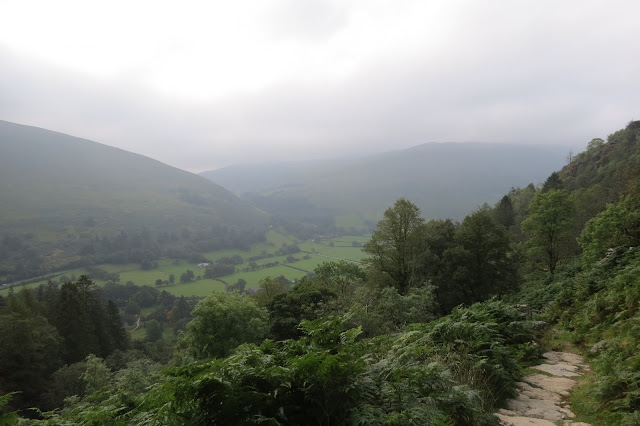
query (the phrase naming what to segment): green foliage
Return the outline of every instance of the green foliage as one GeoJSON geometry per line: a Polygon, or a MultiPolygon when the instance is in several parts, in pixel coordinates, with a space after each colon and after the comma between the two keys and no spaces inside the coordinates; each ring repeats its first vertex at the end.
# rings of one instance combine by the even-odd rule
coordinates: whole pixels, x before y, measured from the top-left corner
{"type": "Polygon", "coordinates": [[[585,389],[581,389],[579,395],[580,414],[595,419],[603,424],[619,425],[636,424],[640,410],[640,393],[638,389],[640,365],[639,351],[640,343],[640,251],[636,248],[613,251],[605,261],[590,265],[582,271],[564,279],[564,290],[560,293],[549,311],[551,318],[559,320],[561,325],[572,331],[572,340],[589,349],[598,342],[598,349],[588,352],[595,376],[585,384],[585,389]]]}
{"type": "Polygon", "coordinates": [[[367,343],[368,368],[363,379],[365,386],[365,401],[356,409],[360,424],[437,424],[447,419],[455,424],[497,424],[496,418],[486,414],[515,391],[515,381],[519,376],[518,360],[528,359],[538,354],[531,352],[529,342],[534,338],[534,332],[518,311],[500,302],[492,301],[474,305],[469,309],[458,308],[451,315],[431,324],[415,326],[412,331],[394,335],[381,336],[367,343]]]}
{"type": "Polygon", "coordinates": [[[544,192],[548,192],[552,190],[559,190],[563,189],[563,184],[562,180],[557,172],[553,172],[547,179],[543,185],[541,191],[544,192]]]}
{"type": "Polygon", "coordinates": [[[278,279],[274,279],[270,277],[266,277],[259,282],[257,290],[251,294],[251,298],[255,301],[258,306],[265,307],[278,295],[284,293],[286,290],[286,285],[284,280],[278,279]]]}
{"type": "Polygon", "coordinates": [[[566,238],[570,229],[574,207],[566,190],[551,190],[544,192],[538,192],[529,205],[530,215],[522,224],[522,229],[530,235],[527,246],[532,261],[541,261],[549,272],[553,274],[559,261],[565,256],[567,243],[566,238]]]}
{"type": "Polygon", "coordinates": [[[384,218],[380,221],[369,242],[364,245],[364,251],[371,256],[366,260],[372,268],[387,276],[400,294],[406,294],[411,286],[418,286],[423,284],[422,262],[426,249],[424,245],[424,236],[425,232],[424,221],[420,216],[420,210],[408,200],[401,198],[395,203],[393,208],[387,209],[384,214],[384,218]]]}
{"type": "Polygon", "coordinates": [[[366,272],[356,264],[342,260],[337,262],[324,262],[314,269],[314,272],[323,283],[328,287],[344,297],[353,292],[354,288],[363,283],[367,278],[366,272]]]}
{"type": "Polygon", "coordinates": [[[61,407],[66,398],[74,396],[83,397],[86,392],[86,383],[83,378],[86,370],[86,363],[83,361],[63,366],[53,373],[46,395],[46,403],[45,407],[49,409],[61,407]]]}
{"type": "Polygon", "coordinates": [[[162,339],[163,328],[161,323],[154,319],[146,322],[145,325],[145,334],[146,332],[145,340],[152,342],[162,339]]]}
{"type": "MultiPolygon", "coordinates": [[[[162,322],[181,328],[188,321],[190,306],[186,299],[160,298],[158,290],[117,285],[118,275],[105,266],[106,291],[118,295],[117,304],[162,305],[146,319],[148,339],[136,343],[137,351],[113,351],[127,346],[116,303],[104,304],[88,278],[56,286],[52,284],[0,299],[0,337],[10,344],[0,350],[3,386],[22,383],[10,369],[17,368],[20,374],[33,366],[34,387],[15,397],[33,400],[49,384],[43,408],[65,405],[56,411],[40,413],[43,424],[114,424],[171,425],[194,424],[384,424],[497,425],[497,419],[489,414],[514,393],[521,366],[540,356],[533,324],[511,305],[494,299],[474,304],[495,294],[511,301],[528,301],[532,310],[552,303],[543,315],[569,329],[574,342],[588,346],[598,342],[590,356],[597,379],[586,384],[590,402],[580,407],[605,424],[637,424],[640,410],[640,342],[640,252],[632,247],[640,243],[637,189],[640,173],[624,166],[636,160],[637,125],[611,135],[608,142],[596,141],[561,172],[552,174],[538,194],[533,186],[512,191],[492,210],[485,206],[458,223],[448,221],[423,221],[416,206],[403,198],[388,210],[365,249],[370,256],[367,270],[345,262],[327,262],[289,291],[285,279],[263,280],[252,298],[233,292],[213,294],[196,306],[194,317],[175,349],[160,339],[162,322]],[[509,239],[522,240],[518,224],[528,235],[527,247],[532,261],[544,263],[551,276],[531,275],[530,285],[519,295],[506,295],[518,286],[518,258],[509,239]],[[60,357],[45,358],[38,338],[60,349],[60,357]],[[560,260],[576,253],[575,237],[580,231],[584,255],[562,264],[560,260]],[[599,214],[609,196],[627,194],[599,214]],[[172,367],[161,373],[155,359],[167,363],[173,352],[172,367]],[[271,335],[282,341],[263,340],[270,327],[271,335]],[[451,311],[449,315],[436,320],[436,312],[451,311]],[[97,357],[115,353],[106,362],[97,357]]],[[[301,250],[292,240],[276,244],[282,256],[301,250]]],[[[242,264],[241,256],[233,252],[215,265],[242,264]]],[[[28,240],[5,238],[2,243],[22,251],[28,240]]],[[[203,203],[197,195],[185,193],[182,199],[203,203]]],[[[90,220],[86,226],[96,227],[100,221],[90,220]]],[[[185,238],[193,237],[185,228],[185,238]]]]}
{"type": "Polygon", "coordinates": [[[400,294],[396,288],[372,285],[366,285],[357,289],[352,304],[349,309],[353,323],[361,325],[366,336],[376,336],[381,334],[398,332],[409,324],[427,322],[434,319],[438,310],[435,294],[435,288],[429,285],[411,288],[407,295],[400,294]]]}
{"type": "Polygon", "coordinates": [[[268,329],[267,314],[265,309],[257,306],[249,297],[235,293],[213,293],[206,298],[199,302],[192,312],[194,318],[187,326],[187,338],[191,352],[198,358],[223,357],[228,356],[234,348],[243,343],[259,343],[265,338],[268,329]]]}
{"type": "Polygon", "coordinates": [[[504,227],[497,223],[488,209],[480,209],[466,217],[454,235],[454,244],[443,253],[443,275],[438,281],[438,299],[444,311],[449,311],[455,306],[461,303],[468,304],[484,300],[494,295],[501,295],[516,289],[519,283],[515,258],[511,252],[509,237],[504,227]]]}
{"type": "Polygon", "coordinates": [[[507,195],[505,195],[496,206],[494,212],[495,217],[498,223],[499,223],[507,229],[515,224],[515,213],[510,197],[507,195]]]}
{"type": "Polygon", "coordinates": [[[601,259],[605,256],[607,249],[623,246],[636,246],[640,244],[640,197],[632,195],[626,195],[619,203],[607,205],[606,209],[588,222],[584,228],[579,241],[583,251],[582,257],[585,264],[589,265],[601,259]]]}
{"type": "Polygon", "coordinates": [[[10,393],[0,396],[0,426],[7,426],[12,425],[17,423],[19,417],[16,411],[5,412],[4,407],[8,405],[15,393],[10,393]]]}
{"type": "Polygon", "coordinates": [[[301,337],[303,333],[299,326],[301,320],[314,320],[331,312],[333,308],[332,302],[337,299],[338,295],[317,280],[303,279],[288,292],[278,294],[266,305],[269,312],[270,328],[271,337],[280,340],[301,337]]]}

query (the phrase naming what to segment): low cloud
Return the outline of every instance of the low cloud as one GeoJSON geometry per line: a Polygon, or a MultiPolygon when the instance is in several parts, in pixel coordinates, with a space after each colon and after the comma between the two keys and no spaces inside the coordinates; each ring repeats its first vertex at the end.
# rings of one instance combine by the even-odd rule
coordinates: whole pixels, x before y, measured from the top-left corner
{"type": "MultiPolygon", "coordinates": [[[[408,49],[381,49],[382,54],[363,57],[355,68],[335,78],[300,78],[274,82],[264,87],[222,98],[193,100],[152,90],[144,81],[144,74],[122,74],[107,79],[48,64],[0,45],[0,119],[47,128],[140,153],[186,170],[200,171],[235,163],[355,155],[407,147],[430,141],[473,141],[511,143],[562,144],[583,148],[592,137],[603,137],[639,117],[640,65],[639,28],[634,21],[640,9],[635,2],[614,2],[605,8],[597,2],[581,2],[579,7],[557,6],[555,2],[489,2],[483,9],[467,2],[454,27],[439,46],[417,44],[408,49]]],[[[304,33],[305,40],[318,45],[352,29],[355,14],[332,3],[314,1],[319,19],[317,24],[308,10],[282,2],[284,9],[277,12],[281,38],[304,33]]]]}

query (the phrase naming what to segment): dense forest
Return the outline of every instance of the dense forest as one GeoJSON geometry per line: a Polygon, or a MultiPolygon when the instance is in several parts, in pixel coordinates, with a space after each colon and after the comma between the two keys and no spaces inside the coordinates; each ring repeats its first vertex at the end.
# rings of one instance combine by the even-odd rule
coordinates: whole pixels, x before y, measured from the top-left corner
{"type": "Polygon", "coordinates": [[[12,293],[0,299],[0,387],[1,423],[115,425],[250,424],[385,425],[498,425],[494,411],[517,392],[515,383],[546,348],[569,344],[583,351],[594,370],[571,395],[579,418],[596,424],[629,425],[640,424],[640,121],[634,121],[604,140],[596,139],[541,185],[512,188],[497,204],[481,206],[460,221],[422,219],[419,207],[403,197],[387,210],[363,249],[369,255],[364,265],[327,261],[294,286],[280,279],[264,279],[256,291],[244,292],[242,286],[198,301],[171,296],[158,289],[116,284],[97,289],[87,277],[12,293]],[[132,342],[127,336],[122,321],[139,322],[141,305],[161,307],[145,316],[146,338],[132,342]]]}

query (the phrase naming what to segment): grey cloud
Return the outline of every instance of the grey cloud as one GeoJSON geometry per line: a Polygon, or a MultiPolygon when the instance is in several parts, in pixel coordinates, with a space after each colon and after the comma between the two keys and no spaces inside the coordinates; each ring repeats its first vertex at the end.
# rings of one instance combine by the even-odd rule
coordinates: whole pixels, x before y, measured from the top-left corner
{"type": "Polygon", "coordinates": [[[303,2],[296,0],[282,0],[276,3],[271,15],[271,30],[276,37],[315,40],[321,40],[331,35],[347,25],[349,17],[347,9],[339,3],[322,0],[307,0],[303,2]]]}
{"type": "MultiPolygon", "coordinates": [[[[204,170],[233,163],[352,155],[405,147],[429,141],[471,141],[523,143],[560,143],[583,148],[592,137],[604,137],[640,115],[636,93],[640,93],[639,28],[629,25],[635,15],[621,6],[638,11],[636,4],[616,3],[620,9],[603,13],[588,1],[574,15],[567,13],[555,20],[547,2],[529,11],[533,19],[509,3],[499,2],[461,14],[458,29],[437,53],[418,50],[408,54],[394,54],[376,59],[342,82],[286,83],[262,92],[213,103],[189,103],[155,95],[128,81],[100,81],[47,68],[0,49],[0,119],[45,127],[137,152],[188,170],[204,170]]],[[[326,36],[346,23],[340,12],[327,11],[327,22],[308,32],[326,36]]],[[[299,32],[294,25],[286,31],[299,32]]]]}

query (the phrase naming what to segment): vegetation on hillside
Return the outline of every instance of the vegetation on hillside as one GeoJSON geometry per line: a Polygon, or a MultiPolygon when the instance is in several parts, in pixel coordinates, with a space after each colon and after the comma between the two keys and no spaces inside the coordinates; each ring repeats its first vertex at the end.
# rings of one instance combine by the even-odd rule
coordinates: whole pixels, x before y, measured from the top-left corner
{"type": "Polygon", "coordinates": [[[246,248],[251,243],[263,240],[268,218],[265,214],[247,205],[225,189],[205,179],[145,157],[89,141],[41,129],[0,121],[0,206],[0,283],[17,281],[55,271],[102,263],[134,263],[147,264],[164,256],[198,261],[204,252],[225,248],[246,248]]]}
{"type": "MultiPolygon", "coordinates": [[[[99,298],[86,280],[25,290],[0,299],[0,322],[3,338],[10,339],[14,330],[23,330],[15,343],[24,346],[0,353],[0,365],[13,381],[0,382],[2,394],[23,390],[0,402],[14,422],[18,408],[25,424],[137,424],[156,425],[215,424],[498,425],[492,413],[513,394],[523,366],[536,361],[546,345],[560,345],[567,339],[585,350],[594,372],[573,395],[573,404],[581,418],[598,424],[629,425],[640,423],[640,343],[638,329],[640,319],[640,122],[633,122],[604,141],[595,140],[565,168],[553,174],[539,187],[512,188],[494,207],[482,206],[461,221],[423,219],[417,206],[403,197],[387,210],[364,249],[368,256],[363,267],[343,262],[328,262],[292,287],[280,279],[265,279],[249,295],[240,284],[230,293],[213,294],[192,307],[173,300],[171,311],[159,310],[143,345],[120,339],[117,316],[136,310],[131,299],[143,300],[150,290],[121,287],[104,288],[110,302],[99,298]],[[164,340],[158,332],[175,314],[187,312],[176,334],[164,340]],[[43,345],[57,348],[58,357],[43,357],[43,345]],[[544,340],[539,333],[549,325],[553,326],[544,340]],[[63,300],[72,316],[58,310],[63,300]],[[166,357],[153,357],[164,344],[166,357]],[[51,299],[43,295],[48,291],[58,295],[51,299]],[[34,406],[51,411],[24,410],[34,406]]],[[[165,293],[153,288],[158,304],[165,293]]]]}

